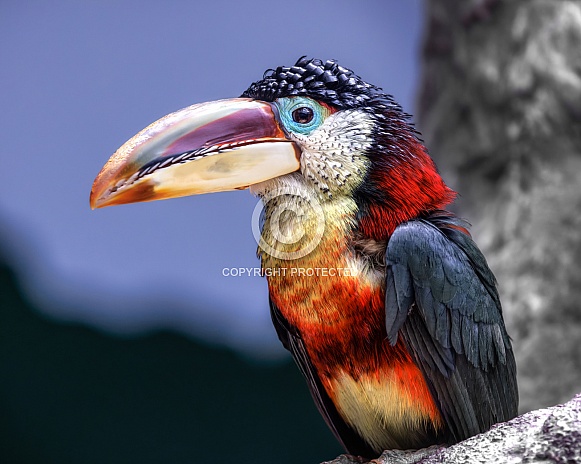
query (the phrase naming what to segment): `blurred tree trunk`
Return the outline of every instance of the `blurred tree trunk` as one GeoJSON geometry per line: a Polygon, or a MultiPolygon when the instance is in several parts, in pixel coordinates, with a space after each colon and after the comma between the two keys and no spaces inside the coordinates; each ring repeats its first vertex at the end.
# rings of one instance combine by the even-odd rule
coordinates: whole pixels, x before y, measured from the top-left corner
{"type": "Polygon", "coordinates": [[[568,399],[581,390],[581,0],[426,0],[427,25],[425,38],[418,124],[432,155],[438,163],[447,182],[461,194],[457,202],[458,213],[473,224],[473,235],[487,257],[498,280],[508,328],[513,338],[518,364],[522,411],[555,404],[568,399]]]}

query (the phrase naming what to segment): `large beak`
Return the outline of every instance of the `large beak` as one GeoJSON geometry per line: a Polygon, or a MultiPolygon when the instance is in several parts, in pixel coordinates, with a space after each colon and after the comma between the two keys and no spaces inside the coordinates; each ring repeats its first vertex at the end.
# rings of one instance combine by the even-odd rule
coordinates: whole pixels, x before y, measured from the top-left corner
{"type": "Polygon", "coordinates": [[[118,204],[157,200],[196,194],[246,188],[251,185],[298,170],[300,166],[300,151],[297,145],[286,138],[275,110],[269,103],[248,99],[231,99],[193,105],[163,117],[140,132],[127,142],[110,158],[96,178],[92,187],[90,198],[91,209],[118,204]]]}

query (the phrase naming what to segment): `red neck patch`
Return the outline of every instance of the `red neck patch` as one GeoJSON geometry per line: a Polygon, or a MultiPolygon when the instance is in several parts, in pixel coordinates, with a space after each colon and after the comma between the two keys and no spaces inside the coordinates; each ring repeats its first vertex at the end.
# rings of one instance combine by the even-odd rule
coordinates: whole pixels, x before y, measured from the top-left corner
{"type": "MultiPolygon", "coordinates": [[[[401,126],[396,128],[397,137],[392,132],[381,135],[377,148],[382,152],[370,156],[371,166],[363,191],[368,192],[369,200],[360,212],[359,229],[364,235],[377,240],[386,240],[399,224],[427,212],[443,208],[454,200],[456,193],[445,184],[424,146],[406,123],[400,122],[401,126]]],[[[360,197],[365,201],[365,193],[360,197]]]]}

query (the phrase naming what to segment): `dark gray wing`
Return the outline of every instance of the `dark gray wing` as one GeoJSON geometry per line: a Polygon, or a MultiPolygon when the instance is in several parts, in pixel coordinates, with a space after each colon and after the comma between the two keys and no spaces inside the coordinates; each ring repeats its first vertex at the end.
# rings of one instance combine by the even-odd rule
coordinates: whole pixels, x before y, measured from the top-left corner
{"type": "Polygon", "coordinates": [[[427,219],[410,221],[397,227],[388,242],[386,256],[386,326],[389,342],[394,345],[400,336],[424,375],[454,441],[459,441],[489,429],[491,425],[513,418],[517,413],[518,399],[515,362],[509,338],[504,325],[495,279],[484,258],[457,218],[442,214],[427,219]]]}

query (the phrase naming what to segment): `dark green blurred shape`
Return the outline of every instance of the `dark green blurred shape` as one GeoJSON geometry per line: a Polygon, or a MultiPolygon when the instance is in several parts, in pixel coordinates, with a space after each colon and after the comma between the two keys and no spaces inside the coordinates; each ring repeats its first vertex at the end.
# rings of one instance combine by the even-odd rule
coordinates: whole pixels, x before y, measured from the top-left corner
{"type": "Polygon", "coordinates": [[[289,362],[281,365],[261,365],[248,363],[229,350],[210,348],[173,333],[159,333],[135,339],[126,339],[111,337],[82,326],[60,324],[40,317],[19,291],[14,274],[5,263],[0,263],[0,462],[36,464],[197,463],[314,463],[337,456],[341,450],[319,416],[296,367],[289,362]]]}

